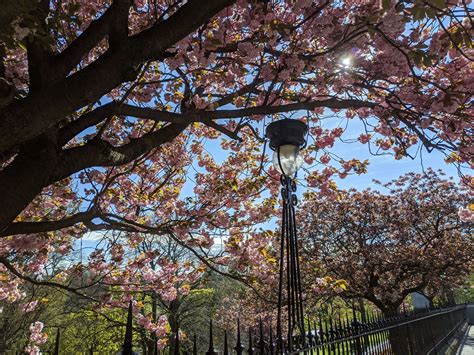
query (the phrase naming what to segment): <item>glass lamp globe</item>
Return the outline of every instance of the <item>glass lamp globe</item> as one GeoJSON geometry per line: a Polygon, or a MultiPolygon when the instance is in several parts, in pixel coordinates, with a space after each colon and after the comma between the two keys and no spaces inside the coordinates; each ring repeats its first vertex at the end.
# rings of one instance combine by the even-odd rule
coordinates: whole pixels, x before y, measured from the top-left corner
{"type": "Polygon", "coordinates": [[[274,166],[280,173],[289,177],[295,177],[297,170],[303,165],[303,159],[299,152],[306,144],[305,136],[308,131],[307,125],[302,121],[291,119],[281,119],[270,123],[266,129],[266,137],[269,139],[270,147],[274,152],[272,161],[274,166]]]}
{"type": "Polygon", "coordinates": [[[300,154],[300,150],[298,146],[287,144],[279,146],[274,152],[272,161],[275,168],[281,173],[287,176],[294,176],[298,170],[303,164],[303,158],[300,154]]]}

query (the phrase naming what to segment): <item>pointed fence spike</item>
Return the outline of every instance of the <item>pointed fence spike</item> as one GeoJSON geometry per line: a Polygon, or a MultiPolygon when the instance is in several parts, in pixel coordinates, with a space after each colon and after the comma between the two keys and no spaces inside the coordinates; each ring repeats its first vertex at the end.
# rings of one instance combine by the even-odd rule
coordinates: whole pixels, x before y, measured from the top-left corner
{"type": "Polygon", "coordinates": [[[325,325],[325,336],[327,340],[331,341],[332,339],[331,335],[330,335],[331,333],[328,326],[328,322],[326,320],[325,325]]]}
{"type": "Polygon", "coordinates": [[[94,352],[93,345],[91,345],[89,353],[91,355],[93,355],[94,352]]]}
{"type": "Polygon", "coordinates": [[[133,318],[132,301],[130,301],[129,304],[127,318],[126,328],[122,354],[125,355],[132,355],[132,351],[133,345],[132,346],[133,332],[133,322],[132,324],[133,318]]]}
{"type": "Polygon", "coordinates": [[[224,333],[224,350],[223,355],[229,355],[228,347],[228,343],[227,330],[225,330],[224,333]]]}
{"type": "Polygon", "coordinates": [[[259,353],[263,355],[265,354],[265,343],[263,331],[263,325],[261,317],[259,320],[259,338],[260,336],[259,343],[259,353]]]}
{"type": "Polygon", "coordinates": [[[308,344],[311,348],[313,345],[313,338],[311,326],[311,322],[308,321],[308,344]]]}
{"type": "Polygon", "coordinates": [[[321,317],[319,317],[319,338],[321,343],[322,343],[326,340],[328,339],[324,337],[326,336],[325,335],[323,330],[321,317]]]}
{"type": "Polygon", "coordinates": [[[269,345],[270,353],[272,355],[274,355],[275,347],[273,336],[272,326],[270,324],[270,336],[269,343],[270,341],[269,345]]]}
{"type": "Polygon", "coordinates": [[[335,320],[335,335],[336,339],[338,339],[342,337],[342,330],[340,317],[338,317],[337,323],[335,320]]]}
{"type": "Polygon", "coordinates": [[[55,343],[54,355],[59,355],[60,336],[60,330],[61,329],[57,328],[57,331],[55,343]]]}
{"type": "Polygon", "coordinates": [[[197,341],[196,334],[194,334],[193,341],[193,355],[197,355],[198,354],[197,351],[197,341]]]}
{"type": "Polygon", "coordinates": [[[174,355],[179,355],[180,353],[180,351],[179,346],[180,348],[179,341],[179,327],[176,332],[174,344],[174,355]]]}
{"type": "Polygon", "coordinates": [[[238,319],[237,322],[237,342],[235,347],[234,348],[235,352],[236,350],[237,355],[239,355],[243,354],[244,347],[243,346],[241,342],[241,336],[240,323],[240,319],[238,319]]]}
{"type": "Polygon", "coordinates": [[[213,338],[213,327],[212,320],[210,320],[210,325],[209,342],[209,347],[207,353],[206,351],[206,355],[217,355],[217,354],[214,349],[213,338]]]}
{"type": "Polygon", "coordinates": [[[317,324],[316,320],[313,321],[314,337],[314,345],[318,345],[320,342],[320,340],[318,330],[317,324]]]}
{"type": "Polygon", "coordinates": [[[254,351],[252,339],[252,332],[250,327],[248,328],[249,344],[248,353],[249,355],[253,355],[254,351]]]}

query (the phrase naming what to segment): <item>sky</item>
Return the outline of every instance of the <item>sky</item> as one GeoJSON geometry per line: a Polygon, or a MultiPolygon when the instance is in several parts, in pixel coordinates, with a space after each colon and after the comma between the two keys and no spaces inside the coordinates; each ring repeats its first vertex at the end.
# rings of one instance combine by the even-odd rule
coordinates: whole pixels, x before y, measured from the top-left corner
{"type": "MultiPolygon", "coordinates": [[[[337,186],[341,189],[345,189],[354,188],[358,190],[369,188],[376,189],[380,189],[380,186],[373,183],[374,178],[384,183],[397,178],[402,175],[409,172],[420,172],[430,167],[436,170],[440,169],[444,171],[448,177],[451,176],[458,180],[458,172],[455,166],[444,162],[444,155],[438,151],[434,151],[430,153],[423,149],[421,154],[418,154],[414,160],[407,158],[396,160],[392,155],[374,156],[369,153],[367,145],[360,144],[359,142],[351,143],[347,143],[340,141],[336,141],[335,145],[329,151],[342,158],[347,159],[356,158],[360,160],[369,159],[370,162],[367,173],[360,175],[349,175],[344,179],[336,179],[337,186]]],[[[77,240],[74,244],[74,248],[77,252],[82,249],[82,256],[83,260],[87,258],[89,254],[97,248],[103,248],[107,246],[103,243],[99,243],[103,236],[103,232],[91,232],[84,235],[82,240],[77,240]]],[[[204,146],[208,153],[212,154],[215,160],[219,162],[225,159],[228,153],[220,147],[220,139],[209,140],[204,146]]],[[[359,119],[352,119],[343,135],[344,139],[355,139],[362,133],[359,119]]],[[[190,183],[184,186],[182,193],[182,197],[193,195],[194,184],[190,183]]],[[[304,185],[304,181],[300,179],[297,194],[300,200],[303,193],[310,190],[304,185]]],[[[277,220],[270,220],[259,227],[263,229],[273,229],[277,227],[277,220]]],[[[265,151],[270,161],[273,153],[269,148],[265,151]]],[[[194,169],[198,171],[203,170],[194,163],[194,169]]],[[[193,169],[189,169],[190,174],[194,175],[193,169]]],[[[336,125],[335,120],[328,125],[336,125]]]]}
{"type": "MultiPolygon", "coordinates": [[[[414,160],[408,157],[398,160],[396,160],[391,154],[375,156],[369,153],[368,146],[358,143],[346,143],[338,141],[330,151],[341,157],[347,159],[356,158],[360,160],[369,159],[369,164],[367,173],[360,175],[350,175],[343,179],[336,180],[338,187],[344,189],[354,188],[359,190],[371,187],[375,189],[378,186],[372,183],[374,178],[382,182],[387,182],[409,172],[422,172],[430,167],[436,170],[439,169],[443,170],[447,176],[451,176],[458,180],[458,172],[455,166],[444,161],[445,156],[441,152],[437,151],[427,152],[424,148],[419,150],[414,160]]],[[[343,137],[345,139],[356,139],[363,132],[360,121],[356,118],[350,121],[343,137]]]]}
{"type": "MultiPolygon", "coordinates": [[[[354,188],[360,190],[368,188],[379,189],[379,185],[373,183],[374,178],[384,183],[397,178],[402,175],[409,172],[421,172],[427,168],[440,169],[444,171],[447,176],[451,176],[458,180],[458,173],[455,165],[444,163],[444,155],[438,151],[434,151],[429,153],[424,149],[417,155],[415,159],[405,158],[397,161],[392,155],[383,155],[375,156],[369,153],[368,146],[358,142],[352,143],[348,143],[337,140],[335,144],[329,151],[344,159],[349,159],[356,158],[360,160],[369,159],[369,164],[367,173],[360,175],[349,175],[344,179],[336,179],[337,186],[341,189],[345,189],[354,188]]],[[[220,144],[220,138],[213,140],[208,140],[204,145],[205,150],[219,163],[227,157],[228,151],[223,150],[220,144]]],[[[350,121],[344,133],[342,138],[346,140],[356,139],[362,131],[362,123],[356,118],[350,121]]],[[[183,198],[189,196],[193,196],[194,181],[194,172],[204,170],[196,164],[192,164],[194,169],[189,169],[190,178],[189,182],[184,187],[181,194],[183,198]]],[[[92,247],[96,245],[97,241],[101,236],[101,232],[94,232],[84,236],[83,240],[84,246],[88,246],[92,247]]],[[[304,182],[301,178],[298,189],[298,196],[311,189],[305,186],[304,182]]],[[[335,128],[338,123],[336,119],[323,124],[328,128],[335,128]]],[[[271,161],[272,151],[267,148],[266,153],[271,161]]],[[[319,152],[318,156],[323,153],[319,152]]]]}

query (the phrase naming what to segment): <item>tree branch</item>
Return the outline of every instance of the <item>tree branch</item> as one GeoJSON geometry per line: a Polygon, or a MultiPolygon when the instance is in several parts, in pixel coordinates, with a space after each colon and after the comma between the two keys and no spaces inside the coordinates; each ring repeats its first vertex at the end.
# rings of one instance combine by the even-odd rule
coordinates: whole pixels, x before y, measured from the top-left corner
{"type": "Polygon", "coordinates": [[[30,222],[16,222],[9,225],[4,231],[0,232],[0,237],[22,234],[38,233],[59,230],[68,227],[72,226],[78,223],[86,223],[91,220],[95,217],[97,217],[93,210],[90,210],[86,212],[80,212],[69,217],[59,220],[52,221],[30,222]]]}
{"type": "MultiPolygon", "coordinates": [[[[36,95],[32,95],[24,99],[14,101],[0,113],[0,153],[11,147],[31,139],[63,120],[65,116],[95,101],[122,83],[136,78],[138,65],[147,60],[160,60],[166,56],[166,50],[191,33],[217,13],[233,2],[232,0],[209,0],[205,2],[198,0],[191,0],[177,10],[172,16],[147,30],[121,42],[119,51],[109,50],[88,66],[36,95]]],[[[83,55],[83,47],[89,47],[99,37],[91,32],[90,38],[85,39],[86,44],[77,50],[76,56],[71,56],[76,60],[83,55]]],[[[101,25],[99,31],[107,32],[101,25]]],[[[69,60],[69,64],[74,66],[73,60],[69,60]]]]}
{"type": "Polygon", "coordinates": [[[54,282],[48,281],[40,281],[24,275],[19,272],[5,257],[0,256],[0,261],[7,269],[9,271],[14,275],[23,280],[35,285],[42,286],[50,286],[62,289],[77,295],[81,297],[81,298],[85,298],[93,301],[98,302],[97,300],[91,297],[80,292],[76,289],[65,285],[54,282]]]}
{"type": "Polygon", "coordinates": [[[274,106],[264,106],[250,107],[242,109],[209,111],[204,112],[201,114],[211,119],[226,118],[237,118],[254,115],[261,115],[272,114],[302,110],[312,110],[319,107],[322,107],[338,109],[357,108],[368,107],[377,107],[376,103],[353,99],[341,99],[331,98],[329,99],[314,101],[310,101],[274,106]]]}
{"type": "Polygon", "coordinates": [[[112,4],[105,12],[103,15],[96,20],[92,21],[88,28],[83,31],[74,41],[70,43],[68,47],[56,56],[53,61],[53,65],[55,69],[55,78],[63,78],[75,67],[80,63],[81,59],[105,37],[109,33],[115,13],[115,8],[112,4]]]}
{"type": "Polygon", "coordinates": [[[142,155],[148,152],[152,149],[166,143],[170,142],[182,132],[187,126],[187,124],[171,124],[154,132],[149,133],[137,139],[133,139],[130,143],[117,147],[112,146],[108,142],[100,140],[98,141],[92,141],[85,145],[65,150],[60,154],[58,163],[50,179],[49,183],[53,183],[85,168],[95,166],[115,166],[127,164],[142,155]]]}
{"type": "Polygon", "coordinates": [[[109,36],[109,44],[112,49],[119,49],[121,41],[126,40],[128,36],[128,20],[130,4],[130,0],[114,0],[112,5],[114,8],[114,12],[115,12],[110,31],[109,36]]]}

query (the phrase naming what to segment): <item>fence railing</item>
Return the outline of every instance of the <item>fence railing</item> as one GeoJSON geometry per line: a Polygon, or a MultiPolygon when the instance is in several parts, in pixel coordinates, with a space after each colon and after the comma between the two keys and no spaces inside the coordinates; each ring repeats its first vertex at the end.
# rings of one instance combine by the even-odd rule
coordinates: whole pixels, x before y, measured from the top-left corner
{"type": "MultiPolygon", "coordinates": [[[[224,330],[224,339],[219,352],[215,347],[216,341],[212,328],[212,321],[209,330],[209,340],[206,346],[197,343],[194,336],[194,343],[191,349],[185,350],[178,336],[174,337],[172,354],[204,354],[208,355],[231,354],[309,354],[315,355],[370,354],[389,354],[402,355],[437,354],[450,338],[453,333],[467,322],[466,313],[466,305],[447,308],[414,312],[402,312],[390,317],[384,317],[380,315],[368,314],[365,322],[361,322],[354,311],[352,319],[333,319],[329,318],[326,322],[308,323],[308,330],[305,336],[297,336],[292,339],[292,349],[288,349],[286,345],[288,341],[275,339],[273,330],[262,322],[254,327],[244,331],[240,329],[240,324],[237,325],[236,344],[228,344],[228,332],[224,330]],[[207,348],[206,352],[198,352],[198,348],[207,348]]],[[[124,350],[123,354],[133,354],[124,350]]]]}
{"type": "MultiPolygon", "coordinates": [[[[244,354],[285,354],[340,355],[351,354],[362,355],[375,354],[386,355],[390,354],[403,355],[438,354],[451,338],[453,334],[467,324],[467,305],[460,305],[447,308],[420,311],[402,312],[386,318],[380,314],[369,313],[365,315],[363,323],[354,311],[351,318],[329,318],[324,321],[312,322],[307,322],[308,328],[307,333],[303,336],[295,336],[290,343],[285,339],[277,339],[272,328],[261,321],[254,327],[243,330],[238,321],[234,344],[230,344],[228,340],[229,333],[225,329],[219,351],[215,348],[216,338],[211,320],[208,330],[208,341],[204,344],[198,344],[196,335],[192,343],[183,344],[180,339],[179,332],[172,337],[173,341],[164,353],[156,349],[148,354],[182,355],[199,354],[213,355],[244,354]],[[287,344],[292,344],[291,350],[287,344]]],[[[129,308],[124,342],[120,354],[125,355],[141,354],[134,351],[132,332],[133,328],[132,319],[132,307],[129,308]]],[[[59,355],[60,334],[58,329],[53,355],[59,355]]],[[[88,354],[96,354],[92,347],[88,354]]]]}

